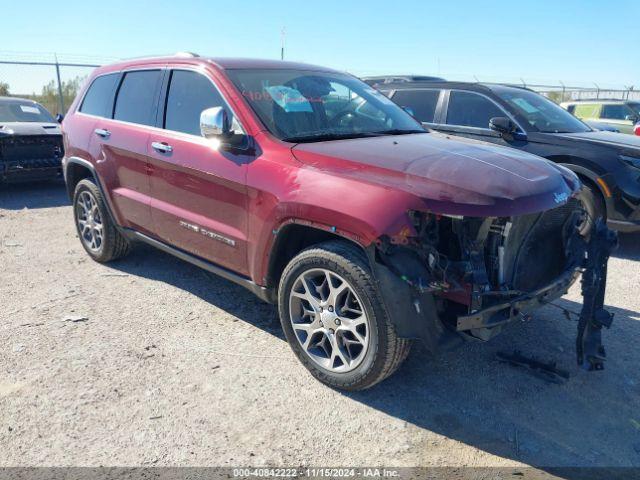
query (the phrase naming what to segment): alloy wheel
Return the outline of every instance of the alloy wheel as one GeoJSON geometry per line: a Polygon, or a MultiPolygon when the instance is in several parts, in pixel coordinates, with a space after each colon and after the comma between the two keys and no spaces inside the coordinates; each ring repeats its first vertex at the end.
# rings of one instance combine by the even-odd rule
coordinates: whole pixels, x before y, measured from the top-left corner
{"type": "Polygon", "coordinates": [[[96,199],[91,192],[84,190],[78,194],[76,205],[76,216],[80,237],[85,246],[93,252],[98,252],[102,246],[103,242],[103,237],[104,227],[96,199]]]}
{"type": "Polygon", "coordinates": [[[369,346],[370,332],[370,323],[361,301],[353,288],[343,277],[332,271],[325,269],[311,269],[302,273],[295,281],[289,295],[289,303],[290,321],[296,337],[306,355],[322,368],[337,373],[346,373],[356,368],[363,360],[369,346]]]}

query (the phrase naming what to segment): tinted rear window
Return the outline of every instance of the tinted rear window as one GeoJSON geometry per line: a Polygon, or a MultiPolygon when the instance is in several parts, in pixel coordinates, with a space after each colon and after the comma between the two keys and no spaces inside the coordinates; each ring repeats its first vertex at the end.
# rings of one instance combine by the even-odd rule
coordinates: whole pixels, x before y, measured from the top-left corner
{"type": "Polygon", "coordinates": [[[402,107],[407,107],[412,110],[415,118],[422,122],[427,122],[432,123],[434,120],[436,108],[440,92],[439,90],[401,90],[396,92],[392,99],[396,103],[402,107]]]}
{"type": "Polygon", "coordinates": [[[194,72],[177,70],[172,73],[166,105],[165,124],[166,129],[200,136],[200,115],[204,109],[213,107],[224,106],[224,101],[210,80],[201,74],[194,72]]]}
{"type": "Polygon", "coordinates": [[[98,77],[93,82],[89,88],[83,100],[80,111],[84,113],[104,117],[111,118],[112,97],[116,82],[119,74],[115,73],[98,77]]]}
{"type": "Polygon", "coordinates": [[[145,125],[151,125],[155,124],[155,113],[156,107],[155,102],[158,88],[160,83],[161,75],[160,70],[147,70],[126,73],[119,88],[116,100],[114,115],[114,119],[145,125]]]}

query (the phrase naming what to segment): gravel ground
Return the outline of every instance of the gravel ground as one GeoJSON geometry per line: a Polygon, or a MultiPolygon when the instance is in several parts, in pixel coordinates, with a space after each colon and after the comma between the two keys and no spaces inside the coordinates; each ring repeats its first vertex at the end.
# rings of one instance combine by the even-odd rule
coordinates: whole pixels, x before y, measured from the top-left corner
{"type": "MultiPolygon", "coordinates": [[[[354,394],[336,392],[315,381],[295,359],[281,333],[274,308],[263,303],[243,289],[149,247],[139,246],[125,259],[106,266],[91,262],[75,236],[71,209],[60,183],[0,188],[0,443],[0,466],[276,465],[499,466],[640,466],[640,313],[640,235],[622,236],[622,247],[611,261],[607,303],[616,314],[612,329],[604,333],[609,358],[604,372],[587,373],[576,368],[574,355],[576,325],[551,306],[540,310],[530,322],[514,324],[489,344],[473,344],[433,359],[418,345],[396,375],[371,390],[354,394]],[[495,351],[514,348],[556,363],[573,374],[567,385],[554,385],[494,360],[495,351]]],[[[575,287],[561,302],[568,308],[579,310],[579,290],[575,287]]]]}

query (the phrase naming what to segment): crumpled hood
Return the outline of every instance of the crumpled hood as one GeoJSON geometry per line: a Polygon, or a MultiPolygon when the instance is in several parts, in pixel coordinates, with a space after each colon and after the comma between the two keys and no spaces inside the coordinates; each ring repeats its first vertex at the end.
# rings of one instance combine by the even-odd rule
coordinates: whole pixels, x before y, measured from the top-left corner
{"type": "Polygon", "coordinates": [[[47,135],[51,134],[56,135],[61,135],[61,130],[59,124],[55,123],[20,122],[0,122],[0,137],[4,135],[47,135]]]}
{"type": "Polygon", "coordinates": [[[390,188],[399,189],[422,198],[426,209],[436,213],[473,216],[509,216],[544,211],[566,203],[567,199],[576,192],[580,185],[576,176],[567,169],[539,157],[513,149],[457,137],[453,138],[439,133],[417,134],[298,144],[291,149],[298,160],[314,168],[390,188]]]}

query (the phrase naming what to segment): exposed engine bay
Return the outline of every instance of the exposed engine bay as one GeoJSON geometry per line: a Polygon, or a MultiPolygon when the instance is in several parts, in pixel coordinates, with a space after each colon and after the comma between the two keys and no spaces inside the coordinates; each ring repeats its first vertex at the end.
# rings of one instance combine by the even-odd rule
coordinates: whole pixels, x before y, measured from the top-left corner
{"type": "Polygon", "coordinates": [[[581,316],[578,344],[578,361],[592,369],[601,369],[605,354],[601,342],[600,327],[611,325],[611,315],[603,309],[607,259],[616,244],[617,236],[598,221],[587,239],[580,234],[580,225],[586,219],[579,201],[573,198],[556,208],[539,213],[507,217],[454,217],[421,212],[409,212],[417,236],[382,237],[370,253],[383,292],[394,291],[393,298],[386,298],[388,306],[398,317],[396,324],[399,334],[422,339],[431,350],[436,350],[456,337],[471,340],[488,340],[500,332],[505,324],[516,319],[526,319],[532,311],[562,297],[583,271],[583,291],[585,310],[581,316]]]}

